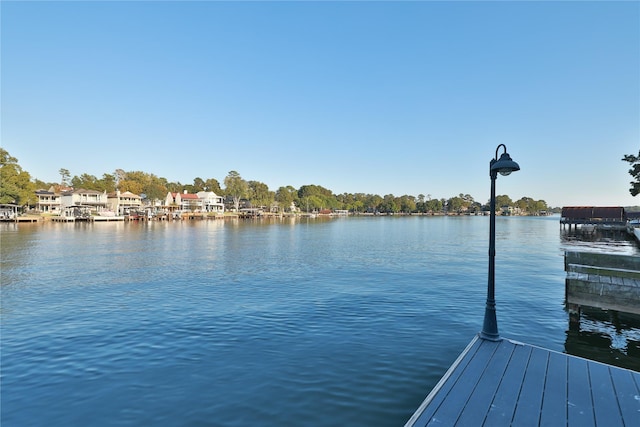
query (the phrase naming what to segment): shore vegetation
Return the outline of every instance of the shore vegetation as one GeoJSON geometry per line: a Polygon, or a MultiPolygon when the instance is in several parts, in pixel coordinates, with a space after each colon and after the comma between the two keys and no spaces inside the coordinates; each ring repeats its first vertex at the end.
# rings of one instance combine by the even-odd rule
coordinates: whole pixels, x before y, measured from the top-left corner
{"type": "MultiPolygon", "coordinates": [[[[59,190],[69,187],[108,192],[127,191],[140,195],[147,200],[163,200],[169,192],[181,192],[196,193],[202,191],[212,191],[228,200],[230,208],[237,210],[243,206],[262,207],[278,207],[285,212],[294,207],[303,212],[316,212],[339,209],[359,213],[422,213],[427,214],[450,213],[477,213],[488,210],[489,201],[483,202],[476,201],[471,195],[462,193],[446,198],[432,198],[430,194],[408,195],[353,193],[334,194],[331,190],[317,184],[306,184],[297,189],[292,186],[282,186],[272,191],[264,182],[251,180],[247,181],[235,170],[229,171],[223,181],[224,189],[215,178],[195,177],[192,183],[170,182],[165,178],[143,171],[126,171],[118,169],[111,173],[105,173],[100,177],[85,173],[74,175],[66,168],[59,168],[60,182],[45,182],[35,178],[21,168],[16,158],[11,156],[5,149],[0,148],[0,203],[17,205],[27,208],[33,208],[37,201],[35,190],[53,188],[59,190]]],[[[498,195],[497,206],[510,212],[526,215],[537,215],[542,213],[559,211],[559,208],[550,208],[544,200],[535,200],[526,196],[516,200],[507,195],[498,195]]]]}

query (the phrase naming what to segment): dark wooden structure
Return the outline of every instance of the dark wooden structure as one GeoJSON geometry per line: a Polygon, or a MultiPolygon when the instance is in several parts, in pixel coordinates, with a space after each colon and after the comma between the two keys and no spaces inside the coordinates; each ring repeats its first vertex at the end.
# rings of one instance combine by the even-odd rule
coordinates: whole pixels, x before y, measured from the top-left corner
{"type": "Polygon", "coordinates": [[[580,226],[600,227],[617,228],[622,229],[626,228],[627,218],[624,207],[601,207],[587,206],[585,207],[563,207],[562,210],[560,223],[563,227],[568,226],[570,231],[572,226],[576,229],[580,226]]]}
{"type": "Polygon", "coordinates": [[[567,273],[565,293],[567,308],[570,314],[580,315],[580,306],[587,306],[636,314],[640,315],[640,257],[618,254],[608,254],[592,252],[585,252],[565,251],[565,269],[567,273]]]}
{"type": "Polygon", "coordinates": [[[640,426],[640,373],[505,339],[498,341],[485,340],[477,336],[468,346],[432,391],[404,427],[427,426],[596,426],[640,426]]]}

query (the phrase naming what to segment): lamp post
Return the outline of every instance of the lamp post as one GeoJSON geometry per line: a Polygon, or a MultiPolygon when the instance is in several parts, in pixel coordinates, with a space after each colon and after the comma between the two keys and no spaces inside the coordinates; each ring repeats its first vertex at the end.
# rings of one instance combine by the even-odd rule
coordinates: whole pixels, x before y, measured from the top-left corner
{"type": "Polygon", "coordinates": [[[505,144],[500,144],[496,149],[496,153],[494,158],[490,162],[491,193],[490,198],[490,228],[488,278],[487,298],[483,326],[480,337],[487,340],[496,341],[500,340],[497,323],[495,301],[495,216],[496,206],[495,183],[498,173],[504,176],[508,175],[512,172],[520,170],[519,165],[513,161],[507,152],[505,144]],[[504,151],[498,160],[498,153],[501,146],[504,151]]]}

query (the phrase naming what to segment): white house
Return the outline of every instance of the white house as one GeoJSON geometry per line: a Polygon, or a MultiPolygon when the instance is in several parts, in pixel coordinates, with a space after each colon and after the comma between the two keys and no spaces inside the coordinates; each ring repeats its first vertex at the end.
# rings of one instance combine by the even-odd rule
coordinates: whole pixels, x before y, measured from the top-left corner
{"type": "Polygon", "coordinates": [[[50,187],[49,190],[40,189],[34,192],[38,199],[35,209],[43,213],[59,214],[61,211],[61,194],[56,192],[54,187],[50,187]]]}
{"type": "Polygon", "coordinates": [[[202,210],[202,202],[196,194],[189,194],[186,190],[182,193],[177,193],[169,192],[165,200],[165,205],[171,209],[178,209],[184,211],[198,211],[202,210]]]}
{"type": "Polygon", "coordinates": [[[64,211],[73,206],[81,206],[87,208],[93,212],[100,212],[107,209],[107,193],[94,190],[78,189],[74,190],[65,191],[61,193],[61,210],[64,211]]]}
{"type": "Polygon", "coordinates": [[[224,198],[211,191],[208,192],[202,191],[195,194],[201,201],[201,207],[204,212],[224,213],[224,198]]]}

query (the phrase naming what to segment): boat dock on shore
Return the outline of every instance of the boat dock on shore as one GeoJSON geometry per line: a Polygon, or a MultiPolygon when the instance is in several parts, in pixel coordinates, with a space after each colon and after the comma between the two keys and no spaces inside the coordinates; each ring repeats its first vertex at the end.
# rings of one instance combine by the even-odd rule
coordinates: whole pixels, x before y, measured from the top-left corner
{"type": "Polygon", "coordinates": [[[126,219],[122,216],[91,216],[85,217],[63,216],[52,216],[47,219],[53,222],[104,222],[123,221],[126,219]]]}

